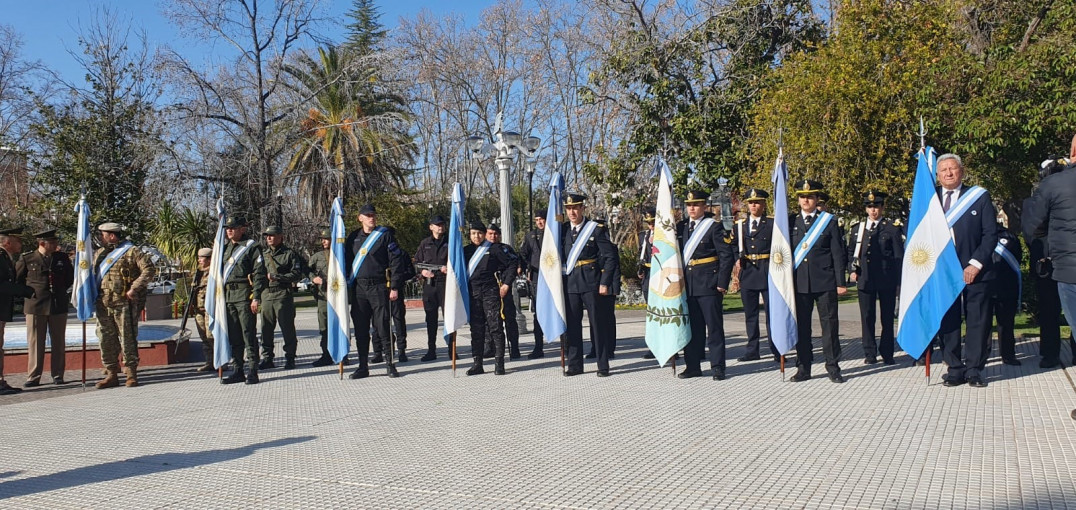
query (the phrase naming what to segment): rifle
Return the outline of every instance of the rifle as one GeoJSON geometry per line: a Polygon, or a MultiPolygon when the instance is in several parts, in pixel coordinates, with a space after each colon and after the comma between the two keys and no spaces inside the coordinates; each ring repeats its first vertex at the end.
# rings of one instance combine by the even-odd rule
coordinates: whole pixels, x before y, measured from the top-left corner
{"type": "MultiPolygon", "coordinates": [[[[172,338],[176,344],[176,353],[178,353],[179,345],[184,342],[188,342],[191,336],[191,332],[186,327],[190,312],[197,298],[196,293],[193,294],[188,291],[188,301],[184,307],[184,311],[179,328],[179,332],[172,338]]],[[[205,274],[202,270],[197,270],[190,290],[193,291],[197,288],[201,279],[205,274]]]]}
{"type": "MultiPolygon", "coordinates": [[[[441,269],[444,265],[419,263],[415,263],[414,265],[419,271],[424,270],[428,270],[435,273],[439,273],[441,269]]],[[[426,278],[426,284],[428,285],[432,283],[432,278],[426,278]]]]}

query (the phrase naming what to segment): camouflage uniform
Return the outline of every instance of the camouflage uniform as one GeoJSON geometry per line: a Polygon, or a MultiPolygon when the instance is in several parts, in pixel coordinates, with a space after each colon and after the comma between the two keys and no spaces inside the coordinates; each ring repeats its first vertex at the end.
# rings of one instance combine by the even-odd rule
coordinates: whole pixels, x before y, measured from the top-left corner
{"type": "Polygon", "coordinates": [[[267,274],[272,276],[262,294],[262,302],[258,312],[262,320],[261,331],[261,342],[263,363],[267,369],[272,363],[274,356],[274,333],[278,322],[280,327],[284,343],[284,352],[289,365],[293,364],[296,356],[297,340],[295,325],[295,308],[293,296],[293,287],[304,275],[305,262],[300,255],[286,246],[281,245],[276,247],[267,247],[263,249],[264,263],[267,274]]]}
{"type": "MultiPolygon", "coordinates": [[[[96,304],[97,326],[96,332],[100,342],[100,349],[106,376],[118,374],[119,368],[118,359],[122,349],[124,366],[133,371],[138,366],[137,337],[137,319],[144,305],[149,283],[156,277],[156,268],[151,262],[148,256],[136,246],[132,246],[114,263],[106,275],[100,275],[100,291],[96,304]],[[132,300],[127,297],[127,292],[133,290],[137,296],[132,300]]],[[[96,268],[100,268],[103,261],[109,258],[120,245],[97,249],[94,259],[96,268]]]]}
{"type": "Polygon", "coordinates": [[[199,274],[196,277],[197,281],[192,290],[194,317],[198,333],[202,343],[203,353],[207,362],[207,365],[211,364],[214,357],[214,339],[211,332],[208,328],[208,322],[205,305],[207,290],[207,276],[204,271],[199,270],[199,274]]]}

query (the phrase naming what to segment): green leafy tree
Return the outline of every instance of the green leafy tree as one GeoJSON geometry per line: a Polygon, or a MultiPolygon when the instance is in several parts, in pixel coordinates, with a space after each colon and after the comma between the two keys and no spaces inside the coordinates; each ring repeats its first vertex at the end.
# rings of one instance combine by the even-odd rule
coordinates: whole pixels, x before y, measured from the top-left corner
{"type": "Polygon", "coordinates": [[[372,0],[353,0],[352,9],[346,14],[352,21],[346,25],[348,36],[344,46],[353,52],[360,55],[368,55],[380,50],[387,33],[380,21],[381,13],[372,0]]]}

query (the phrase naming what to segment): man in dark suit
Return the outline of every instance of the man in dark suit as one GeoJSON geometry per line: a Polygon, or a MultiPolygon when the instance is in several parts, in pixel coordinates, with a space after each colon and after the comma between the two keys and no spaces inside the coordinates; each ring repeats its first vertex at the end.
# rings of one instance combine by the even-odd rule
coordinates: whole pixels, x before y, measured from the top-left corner
{"type": "Polygon", "coordinates": [[[568,193],[565,202],[565,208],[568,219],[562,226],[561,239],[565,261],[564,285],[566,296],[567,330],[565,335],[567,352],[567,376],[583,374],[582,333],[582,317],[584,308],[589,318],[591,338],[595,345],[599,377],[609,376],[609,360],[615,340],[615,334],[602,326],[607,324],[611,319],[605,316],[608,311],[607,307],[599,305],[599,296],[610,296],[614,290],[614,279],[618,271],[619,261],[615,247],[611,243],[603,220],[593,220],[586,217],[585,195],[568,193]]]}
{"type": "Polygon", "coordinates": [[[22,251],[22,243],[19,237],[22,233],[22,228],[11,228],[0,231],[0,395],[16,394],[23,389],[11,387],[3,378],[4,368],[4,334],[5,324],[13,320],[15,298],[33,297],[33,290],[26,286],[16,282],[16,269],[14,259],[22,251]]]}
{"type": "Polygon", "coordinates": [[[55,229],[35,234],[38,245],[37,249],[23,255],[16,264],[16,281],[33,289],[34,296],[25,298],[23,309],[26,319],[28,353],[27,362],[27,377],[24,388],[39,386],[44,367],[46,335],[51,341],[51,359],[50,368],[53,384],[64,385],[66,325],[69,305],[66,291],[73,284],[74,268],[67,254],[57,250],[59,242],[55,229]]]}
{"type": "MultiPolygon", "coordinates": [[[[759,298],[768,306],[768,276],[770,249],[773,226],[772,218],[766,216],[766,201],[769,195],[766,191],[752,187],[744,195],[748,210],[748,217],[738,221],[732,232],[732,243],[740,269],[739,277],[741,297],[745,315],[747,340],[746,353],[737,360],[742,362],[760,360],[760,334],[759,317],[760,313],[759,298]]],[[[779,354],[771,339],[769,346],[775,361],[779,361],[779,354]]]]}
{"type": "Polygon", "coordinates": [[[998,241],[997,235],[996,212],[988,192],[981,188],[963,184],[965,170],[959,155],[945,154],[938,158],[937,166],[938,192],[953,234],[958,258],[964,269],[965,288],[943,318],[939,332],[944,358],[949,370],[943,379],[943,385],[951,387],[967,383],[973,387],[983,387],[987,385],[981,374],[989,355],[988,344],[992,319],[989,308],[989,283],[995,276],[992,270],[992,255],[998,241]],[[967,321],[962,353],[961,320],[967,321]]]}
{"type": "Polygon", "coordinates": [[[862,338],[865,364],[877,364],[879,352],[884,363],[888,365],[894,364],[894,332],[896,292],[900,282],[904,244],[899,220],[892,220],[884,216],[884,202],[888,194],[875,190],[869,190],[863,194],[867,218],[851,227],[852,237],[848,244],[849,277],[857,286],[862,329],[862,338]],[[881,337],[879,346],[875,336],[875,319],[879,302],[881,307],[881,337]]]}
{"type": "Polygon", "coordinates": [[[816,181],[806,179],[795,184],[800,212],[790,217],[791,235],[791,246],[794,251],[794,279],[796,294],[797,336],[797,371],[791,379],[794,383],[811,379],[811,365],[813,361],[813,347],[811,333],[811,316],[813,309],[817,303],[822,332],[822,344],[826,368],[830,381],[837,383],[845,382],[838,365],[841,353],[838,331],[837,301],[839,296],[847,292],[845,281],[846,254],[842,236],[836,219],[828,213],[818,210],[818,196],[824,186],[816,181]]]}
{"type": "MultiPolygon", "coordinates": [[[[647,305],[649,289],[649,285],[651,262],[653,247],[654,225],[656,210],[653,208],[648,208],[644,214],[643,220],[647,225],[646,229],[638,233],[638,244],[640,247],[640,254],[637,262],[638,266],[637,276],[640,281],[640,289],[642,294],[643,306],[647,305]]],[[[654,355],[648,348],[643,357],[645,359],[655,359],[654,355]]]]}
{"type": "Polygon", "coordinates": [[[729,285],[734,261],[731,243],[722,224],[706,215],[706,202],[709,194],[699,190],[688,191],[685,201],[688,216],[677,224],[677,236],[681,246],[684,261],[688,308],[691,330],[691,338],[685,350],[685,370],[677,376],[684,379],[702,376],[701,361],[705,350],[709,349],[709,358],[714,380],[722,380],[726,378],[725,340],[722,311],[723,299],[729,285]]]}
{"type": "Polygon", "coordinates": [[[1007,365],[1020,366],[1021,362],[1016,357],[1014,327],[1015,317],[1022,301],[1021,262],[1023,250],[1018,238],[1007,229],[1005,220],[999,218],[998,227],[998,244],[992,255],[995,277],[989,284],[990,313],[996,320],[999,346],[1002,362],[1007,365]]]}

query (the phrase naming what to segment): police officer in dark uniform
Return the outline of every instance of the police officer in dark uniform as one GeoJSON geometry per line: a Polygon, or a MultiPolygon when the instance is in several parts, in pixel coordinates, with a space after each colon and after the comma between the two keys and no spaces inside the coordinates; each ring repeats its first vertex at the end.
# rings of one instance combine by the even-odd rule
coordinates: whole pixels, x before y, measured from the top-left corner
{"type": "Polygon", "coordinates": [[[509,279],[516,274],[518,263],[509,247],[503,244],[489,242],[486,238],[486,227],[480,222],[472,222],[470,229],[470,245],[464,247],[464,256],[467,265],[470,294],[470,306],[471,347],[474,364],[466,373],[470,376],[484,373],[483,363],[485,356],[484,349],[487,334],[493,338],[495,360],[495,375],[504,375],[505,334],[502,324],[502,304],[510,290],[509,279]]]}
{"type": "Polygon", "coordinates": [[[262,295],[262,305],[259,311],[261,322],[262,361],[259,365],[260,370],[275,368],[274,357],[274,342],[275,328],[279,325],[284,343],[285,361],[285,369],[294,369],[297,347],[297,337],[295,327],[294,285],[304,277],[306,261],[300,255],[289,247],[283,244],[283,230],[277,226],[269,226],[263,232],[267,245],[262,249],[267,275],[267,286],[262,295]]]}
{"type": "Polygon", "coordinates": [[[599,305],[599,297],[612,295],[614,291],[614,281],[619,271],[619,261],[616,249],[609,239],[607,230],[603,220],[591,220],[586,217],[585,195],[568,193],[564,204],[568,220],[562,224],[561,239],[567,275],[563,276],[566,295],[567,330],[565,336],[565,346],[567,350],[567,376],[583,374],[582,335],[582,319],[584,308],[588,314],[591,338],[595,345],[599,377],[609,376],[609,361],[615,341],[615,333],[604,326],[614,319],[606,316],[609,310],[604,304],[599,305]]]}
{"type": "Polygon", "coordinates": [[[530,309],[532,313],[535,344],[532,352],[527,355],[528,359],[535,359],[544,357],[544,336],[537,317],[535,305],[535,295],[538,279],[540,275],[539,270],[543,239],[545,234],[546,218],[545,213],[547,206],[540,206],[535,209],[534,223],[536,228],[532,229],[525,235],[520,251],[520,272],[526,267],[531,287],[530,309]]]}
{"type": "MultiPolygon", "coordinates": [[[[352,288],[351,312],[360,366],[348,377],[355,379],[369,377],[370,326],[374,327],[374,338],[382,343],[383,350],[391,354],[392,340],[390,329],[389,302],[400,299],[405,284],[408,271],[406,267],[409,263],[396,241],[392,229],[377,226],[376,210],[372,204],[366,204],[359,209],[359,221],[361,226],[349,235],[345,242],[345,259],[347,274],[355,276],[352,288]]],[[[391,355],[385,357],[387,364],[386,372],[389,377],[399,376],[391,355]]]]}
{"type": "MultiPolygon", "coordinates": [[[[749,216],[737,222],[731,234],[733,247],[740,270],[739,276],[740,292],[744,310],[747,337],[746,352],[737,361],[746,362],[760,359],[760,327],[759,322],[760,308],[759,303],[760,297],[768,308],[768,277],[770,248],[773,226],[772,218],[766,216],[766,201],[769,195],[766,191],[755,188],[749,188],[744,195],[744,200],[747,204],[749,216]]],[[[775,361],[779,361],[779,354],[771,339],[769,343],[771,353],[775,361]]]]}
{"type": "Polygon", "coordinates": [[[829,379],[837,384],[845,382],[838,365],[841,352],[838,334],[837,298],[847,292],[845,281],[846,253],[842,235],[835,218],[818,209],[818,195],[824,186],[816,181],[804,179],[795,184],[800,210],[789,219],[791,231],[791,247],[794,254],[801,249],[807,248],[806,256],[793,272],[796,292],[796,308],[798,332],[797,353],[797,371],[791,379],[794,383],[810,379],[813,354],[811,313],[817,303],[819,311],[819,318],[822,328],[822,343],[829,379]],[[807,234],[816,221],[819,222],[819,234],[813,242],[807,234]]]}
{"type": "Polygon", "coordinates": [[[685,370],[677,376],[684,379],[702,376],[701,365],[704,351],[708,350],[714,380],[722,380],[726,378],[725,340],[722,311],[722,301],[730,283],[732,267],[734,263],[732,244],[721,222],[706,215],[706,204],[709,194],[700,190],[691,190],[686,195],[687,216],[677,224],[677,233],[686,267],[685,273],[688,308],[691,326],[691,339],[685,350],[685,370]]]}
{"type": "Polygon", "coordinates": [[[996,320],[999,346],[1002,362],[1007,365],[1020,366],[1021,362],[1016,358],[1014,328],[1015,316],[1022,301],[1021,293],[1022,289],[1020,264],[1023,252],[1019,239],[1009,230],[999,215],[997,233],[999,241],[993,256],[993,270],[996,276],[989,283],[990,308],[996,320]]]}
{"type": "Polygon", "coordinates": [[[852,236],[848,243],[849,277],[857,286],[862,329],[862,338],[865,364],[877,363],[879,353],[884,364],[894,365],[894,332],[896,293],[900,282],[904,245],[900,221],[884,217],[884,202],[888,194],[877,190],[869,190],[863,194],[867,217],[861,222],[851,226],[852,236]],[[875,328],[876,306],[881,306],[881,335],[880,344],[876,341],[875,328]]]}
{"type": "MultiPolygon", "coordinates": [[[[509,295],[502,297],[501,316],[505,326],[506,339],[509,350],[509,359],[518,359],[522,357],[519,347],[519,326],[517,320],[517,308],[511,292],[511,288],[514,276],[520,272],[521,262],[520,257],[510,245],[502,242],[500,226],[491,223],[487,228],[486,238],[499,249],[508,252],[514,265],[511,278],[500,282],[509,284],[510,290],[509,295]]],[[[495,354],[491,337],[487,337],[485,354],[489,357],[495,354]]]]}
{"type": "MultiPolygon", "coordinates": [[[[640,250],[639,258],[637,262],[638,266],[638,271],[637,276],[640,281],[640,289],[642,294],[643,304],[647,305],[653,243],[655,214],[656,212],[654,208],[649,208],[645,211],[643,220],[647,225],[647,229],[639,232],[637,236],[640,250]]],[[[655,359],[654,355],[648,348],[647,351],[643,356],[644,359],[655,359]]]]}
{"type": "Polygon", "coordinates": [[[257,336],[255,315],[260,310],[262,294],[267,284],[266,271],[261,247],[256,242],[246,237],[247,223],[244,217],[238,216],[231,216],[225,219],[225,232],[229,241],[223,251],[223,270],[227,271],[231,268],[224,282],[228,335],[235,364],[232,373],[220,381],[224,384],[243,382],[250,384],[258,383],[259,346],[257,336]],[[250,364],[248,373],[244,375],[244,346],[246,353],[246,361],[250,364]]]}
{"type": "Polygon", "coordinates": [[[418,272],[423,284],[422,289],[422,297],[428,340],[428,349],[425,355],[420,360],[424,362],[436,360],[436,341],[439,335],[438,324],[438,308],[444,313],[445,290],[447,274],[448,246],[448,240],[445,234],[445,219],[438,214],[429,219],[429,228],[431,235],[421,240],[415,252],[415,262],[422,265],[437,266],[437,269],[423,268],[418,272]]]}

